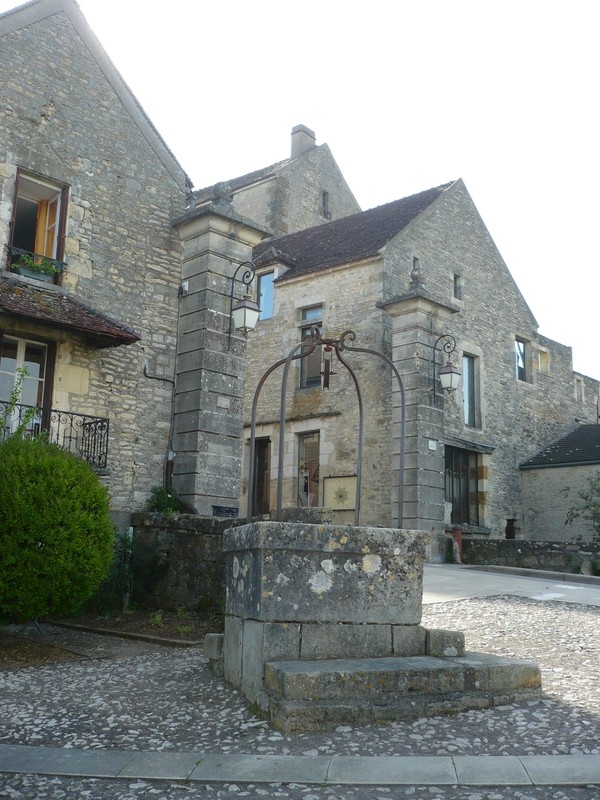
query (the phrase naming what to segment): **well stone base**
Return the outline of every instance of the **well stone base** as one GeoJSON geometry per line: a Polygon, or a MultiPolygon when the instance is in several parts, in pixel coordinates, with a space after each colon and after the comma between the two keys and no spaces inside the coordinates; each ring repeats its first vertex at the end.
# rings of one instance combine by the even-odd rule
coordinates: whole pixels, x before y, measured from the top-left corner
{"type": "Polygon", "coordinates": [[[461,657],[441,659],[431,657],[389,658],[276,662],[265,663],[265,681],[267,689],[267,714],[274,727],[286,733],[313,730],[325,730],[341,724],[363,725],[393,720],[411,720],[419,717],[453,713],[502,705],[538,696],[541,690],[540,669],[532,662],[499,657],[478,653],[468,653],[461,657]]]}

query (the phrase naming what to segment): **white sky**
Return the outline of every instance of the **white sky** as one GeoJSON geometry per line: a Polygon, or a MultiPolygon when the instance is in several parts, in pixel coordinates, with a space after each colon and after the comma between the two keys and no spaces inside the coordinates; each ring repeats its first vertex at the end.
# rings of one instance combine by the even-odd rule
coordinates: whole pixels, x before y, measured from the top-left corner
{"type": "MultiPolygon", "coordinates": [[[[289,156],[291,127],[301,122],[316,131],[318,144],[327,142],[362,208],[368,208],[462,177],[539,324],[541,333],[573,347],[575,369],[600,379],[598,212],[600,117],[598,109],[600,50],[597,40],[600,6],[595,0],[375,0],[366,3],[340,0],[172,0],[164,4],[148,0],[78,0],[89,24],[197,188],[255,170],[289,156]]],[[[0,12],[17,5],[11,0],[0,0],[0,12]]]]}

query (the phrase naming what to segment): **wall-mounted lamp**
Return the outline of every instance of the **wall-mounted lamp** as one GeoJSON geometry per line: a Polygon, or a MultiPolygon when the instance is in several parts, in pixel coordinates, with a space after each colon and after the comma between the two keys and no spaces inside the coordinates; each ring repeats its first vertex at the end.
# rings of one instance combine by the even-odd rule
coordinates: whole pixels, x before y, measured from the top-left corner
{"type": "Polygon", "coordinates": [[[251,298],[247,290],[251,284],[255,276],[255,268],[251,261],[246,261],[241,263],[236,270],[231,280],[229,315],[228,350],[231,350],[231,338],[233,325],[239,331],[245,334],[256,327],[260,312],[259,306],[251,298]],[[236,281],[243,284],[246,288],[246,292],[243,298],[234,304],[234,293],[236,281]],[[236,277],[241,270],[245,270],[240,278],[236,277]]]}
{"type": "Polygon", "coordinates": [[[436,389],[436,377],[439,377],[442,388],[448,392],[453,392],[458,389],[460,382],[461,374],[459,369],[451,363],[448,355],[456,350],[456,341],[454,337],[448,334],[443,334],[436,339],[433,348],[433,360],[432,387],[434,398],[436,389]],[[438,350],[447,354],[448,358],[446,363],[438,367],[436,376],[437,356],[438,350]],[[438,347],[442,341],[444,343],[438,347]]]}

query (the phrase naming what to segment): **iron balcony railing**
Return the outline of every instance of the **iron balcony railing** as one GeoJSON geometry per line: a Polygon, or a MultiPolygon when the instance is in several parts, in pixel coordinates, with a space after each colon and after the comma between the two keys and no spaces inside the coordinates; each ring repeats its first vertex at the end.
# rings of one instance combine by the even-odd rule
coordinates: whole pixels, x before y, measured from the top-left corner
{"type": "MultiPolygon", "coordinates": [[[[84,459],[91,466],[98,469],[105,469],[107,465],[109,425],[109,419],[53,409],[46,414],[40,409],[35,409],[35,413],[26,424],[23,433],[27,436],[36,436],[45,431],[49,443],[54,443],[84,459]]],[[[33,407],[19,404],[15,406],[12,412],[8,417],[3,428],[0,432],[0,438],[4,439],[18,428],[26,418],[26,413],[33,407]]],[[[8,401],[0,401],[0,418],[3,419],[8,409],[8,401]]]]}
{"type": "Polygon", "coordinates": [[[65,270],[66,266],[65,262],[14,246],[7,245],[8,254],[7,269],[21,272],[24,274],[37,274],[37,278],[47,274],[53,279],[65,270]]]}

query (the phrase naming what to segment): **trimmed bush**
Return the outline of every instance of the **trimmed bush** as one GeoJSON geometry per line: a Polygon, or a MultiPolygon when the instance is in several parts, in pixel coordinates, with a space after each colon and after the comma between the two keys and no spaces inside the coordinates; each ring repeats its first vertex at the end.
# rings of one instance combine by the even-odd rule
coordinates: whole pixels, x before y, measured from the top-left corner
{"type": "Polygon", "coordinates": [[[92,595],[106,576],[114,554],[115,531],[110,517],[107,491],[91,468],[82,460],[54,445],[49,445],[42,439],[26,439],[14,435],[0,445],[0,617],[26,621],[54,613],[67,613],[73,611],[92,595]]]}

